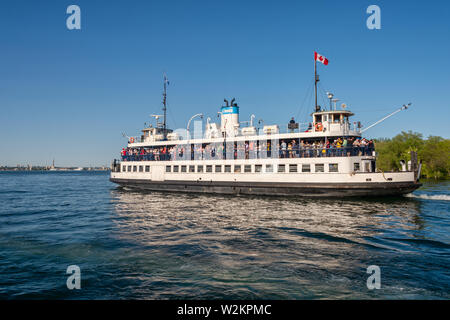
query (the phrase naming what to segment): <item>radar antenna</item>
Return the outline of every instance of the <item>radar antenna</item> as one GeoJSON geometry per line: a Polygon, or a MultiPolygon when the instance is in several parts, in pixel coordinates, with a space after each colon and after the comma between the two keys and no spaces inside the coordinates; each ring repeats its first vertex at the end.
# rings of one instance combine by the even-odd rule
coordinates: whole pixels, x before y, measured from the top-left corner
{"type": "Polygon", "coordinates": [[[161,115],[152,114],[149,116],[155,118],[156,124],[156,128],[160,128],[164,126],[164,124],[161,124],[159,121],[160,118],[165,116],[161,115]]]}

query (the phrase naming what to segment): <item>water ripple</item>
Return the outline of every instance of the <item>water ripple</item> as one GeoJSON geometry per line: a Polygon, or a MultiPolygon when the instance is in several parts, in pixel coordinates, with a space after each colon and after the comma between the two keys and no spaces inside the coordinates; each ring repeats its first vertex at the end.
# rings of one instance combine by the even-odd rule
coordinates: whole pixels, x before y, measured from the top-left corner
{"type": "Polygon", "coordinates": [[[64,173],[0,173],[0,275],[0,298],[19,299],[219,299],[316,299],[429,298],[450,299],[450,275],[448,271],[450,253],[449,182],[427,183],[411,196],[392,199],[307,199],[221,196],[143,192],[117,187],[109,182],[107,174],[92,172],[64,173]],[[66,267],[73,264],[79,265],[82,271],[82,290],[72,292],[66,288],[66,267]],[[374,292],[366,288],[366,267],[375,264],[382,269],[382,289],[374,292]]]}

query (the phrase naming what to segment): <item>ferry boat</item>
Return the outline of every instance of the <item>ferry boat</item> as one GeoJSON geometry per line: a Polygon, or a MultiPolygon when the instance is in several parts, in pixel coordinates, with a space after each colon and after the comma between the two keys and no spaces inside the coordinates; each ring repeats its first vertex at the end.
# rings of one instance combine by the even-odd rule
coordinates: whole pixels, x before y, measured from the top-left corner
{"type": "MultiPolygon", "coordinates": [[[[168,81],[164,75],[163,108],[164,114],[156,117],[156,126],[146,126],[139,137],[128,137],[127,147],[122,149],[121,158],[114,160],[111,166],[110,181],[123,186],[155,191],[208,193],[242,195],[330,197],[369,196],[392,196],[410,193],[419,187],[420,165],[415,152],[411,152],[411,161],[402,161],[402,172],[382,172],[376,165],[377,156],[373,141],[363,138],[360,122],[353,122],[349,119],[355,115],[343,105],[336,107],[336,99],[332,100],[333,95],[329,93],[330,107],[325,109],[317,105],[317,87],[318,77],[315,65],[315,107],[309,123],[298,123],[293,120],[283,125],[254,125],[254,114],[248,122],[239,122],[239,107],[235,99],[225,100],[219,111],[220,123],[213,123],[209,117],[204,127],[198,120],[192,135],[190,131],[190,122],[203,114],[194,115],[189,121],[186,129],[171,130],[166,127],[166,92],[168,81]]],[[[405,105],[387,117],[409,107],[405,105]]]]}

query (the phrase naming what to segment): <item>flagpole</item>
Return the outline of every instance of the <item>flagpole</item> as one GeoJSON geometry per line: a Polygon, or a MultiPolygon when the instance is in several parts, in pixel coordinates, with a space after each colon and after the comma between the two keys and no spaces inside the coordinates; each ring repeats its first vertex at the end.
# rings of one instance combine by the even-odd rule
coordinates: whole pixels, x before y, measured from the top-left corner
{"type": "Polygon", "coordinates": [[[317,110],[317,65],[316,54],[315,52],[314,59],[314,74],[315,90],[315,113],[317,110]]]}

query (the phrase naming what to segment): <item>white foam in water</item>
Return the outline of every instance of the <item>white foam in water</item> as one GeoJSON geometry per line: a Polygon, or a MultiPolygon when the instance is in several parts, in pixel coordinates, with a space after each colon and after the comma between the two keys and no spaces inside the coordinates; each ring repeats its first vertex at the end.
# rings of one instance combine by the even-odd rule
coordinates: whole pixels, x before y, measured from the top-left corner
{"type": "Polygon", "coordinates": [[[430,195],[422,194],[418,195],[410,193],[410,194],[405,195],[405,197],[416,198],[431,200],[450,201],[450,195],[430,195]]]}

